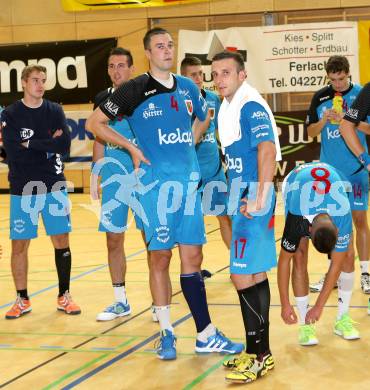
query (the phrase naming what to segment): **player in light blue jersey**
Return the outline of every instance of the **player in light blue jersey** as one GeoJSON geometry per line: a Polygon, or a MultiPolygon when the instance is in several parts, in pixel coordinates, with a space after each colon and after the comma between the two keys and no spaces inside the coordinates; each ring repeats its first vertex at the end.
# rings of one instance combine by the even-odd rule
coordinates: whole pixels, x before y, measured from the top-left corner
{"type": "MultiPolygon", "coordinates": [[[[107,321],[131,314],[131,309],[127,300],[125,279],[126,273],[126,258],[124,250],[124,233],[129,226],[128,217],[129,202],[122,202],[120,196],[122,183],[120,182],[122,178],[132,174],[134,168],[131,156],[127,150],[111,143],[106,143],[97,137],[93,146],[93,157],[91,183],[91,195],[93,199],[99,199],[98,184],[98,176],[101,176],[102,202],[99,231],[106,233],[109,267],[114,293],[115,301],[97,316],[97,321],[107,321]]],[[[112,87],[100,92],[95,98],[94,108],[98,107],[100,103],[104,102],[120,85],[131,78],[134,71],[133,58],[130,51],[120,47],[112,48],[108,60],[108,74],[112,82],[112,87]]],[[[110,126],[116,131],[128,139],[131,143],[135,144],[136,140],[128,122],[124,117],[119,117],[110,122],[110,126]]],[[[136,224],[141,229],[141,221],[137,217],[136,224]]]]}
{"type": "Polygon", "coordinates": [[[354,281],[354,251],[352,237],[351,205],[347,193],[351,191],[351,184],[341,172],[328,164],[319,162],[300,165],[292,170],[285,179],[283,185],[283,190],[286,218],[278,264],[278,282],[281,302],[282,306],[281,313],[283,320],[288,324],[297,323],[297,317],[289,300],[290,263],[293,256],[292,284],[298,310],[300,326],[299,333],[299,343],[304,346],[318,344],[313,324],[319,320],[324,306],[339,277],[337,318],[334,327],[334,332],[345,339],[352,340],[359,338],[359,333],[349,315],[349,310],[354,281]],[[309,284],[307,268],[308,238],[312,240],[314,246],[319,252],[329,254],[332,260],[321,291],[314,306],[309,310],[309,284]]]}
{"type": "Polygon", "coordinates": [[[139,171],[140,181],[135,187],[139,195],[141,214],[147,245],[150,252],[150,284],[154,305],[161,329],[160,339],[157,354],[160,359],[171,360],[176,358],[176,339],[170,319],[170,312],[168,292],[169,268],[173,245],[178,244],[181,262],[181,270],[180,281],[182,290],[194,319],[197,331],[195,350],[200,353],[218,352],[223,353],[238,353],[243,350],[243,345],[234,343],[212,325],[208,309],[204,282],[200,272],[202,257],[202,245],[205,241],[204,225],[199,191],[200,173],[193,140],[191,121],[193,112],[201,122],[205,120],[208,111],[206,102],[193,82],[185,77],[174,75],[170,72],[174,58],[174,43],[170,34],[162,28],[154,28],[146,33],[144,40],[145,53],[150,63],[150,72],[141,75],[124,84],[91,115],[87,122],[87,128],[106,141],[119,145],[128,150],[131,155],[135,169],[142,163],[139,171]],[[111,129],[107,122],[120,115],[125,115],[138,142],[137,147],[111,129]]]}
{"type": "MultiPolygon", "coordinates": [[[[369,260],[370,256],[370,233],[367,219],[369,184],[368,173],[356,156],[351,151],[340,134],[339,124],[345,113],[355,100],[361,89],[359,85],[350,83],[350,74],[349,63],[346,57],[337,55],[329,58],[325,68],[330,84],[316,92],[312,99],[310,109],[307,117],[308,133],[312,138],[321,134],[321,146],[320,161],[328,163],[343,173],[352,186],[350,197],[352,215],[356,231],[356,246],[360,261],[361,273],[361,288],[364,293],[370,294],[369,260]]],[[[367,152],[366,136],[362,131],[368,126],[364,123],[359,123],[356,132],[363,148],[367,152]]],[[[311,291],[316,292],[321,290],[324,278],[318,282],[311,285],[311,291]]]]}
{"type": "Polygon", "coordinates": [[[266,272],[276,266],[276,252],[274,234],[274,221],[275,195],[272,181],[275,169],[276,148],[272,114],[268,114],[267,104],[257,92],[245,82],[246,76],[243,57],[238,53],[226,51],[215,55],[212,61],[212,74],[216,87],[224,98],[218,117],[219,132],[221,144],[225,151],[228,176],[229,192],[228,212],[232,215],[232,238],[230,252],[230,267],[231,279],[238,293],[247,341],[246,351],[237,358],[225,361],[224,366],[232,370],[226,375],[227,382],[246,383],[254,381],[265,374],[274,367],[274,361],[270,351],[269,332],[270,289],[266,272]],[[234,191],[235,183],[240,184],[234,191]]]}
{"type": "Polygon", "coordinates": [[[209,112],[209,116],[207,120],[208,127],[205,127],[205,132],[198,134],[196,129],[194,129],[194,134],[196,145],[196,150],[202,178],[202,182],[203,196],[202,200],[203,206],[203,213],[206,215],[216,215],[219,223],[221,235],[224,242],[228,249],[230,248],[231,236],[231,221],[227,213],[227,189],[226,178],[220,156],[217,140],[217,118],[220,105],[220,99],[216,94],[203,88],[203,72],[200,59],[194,56],[184,57],[181,63],[181,74],[192,79],[198,87],[207,103],[209,112]]]}

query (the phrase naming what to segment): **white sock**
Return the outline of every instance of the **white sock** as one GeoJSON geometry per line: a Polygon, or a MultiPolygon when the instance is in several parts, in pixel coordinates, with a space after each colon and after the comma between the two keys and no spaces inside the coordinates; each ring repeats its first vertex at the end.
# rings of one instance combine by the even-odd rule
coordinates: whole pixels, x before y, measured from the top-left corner
{"type": "Polygon", "coordinates": [[[369,265],[370,261],[368,260],[364,261],[360,261],[361,274],[368,273],[369,273],[369,265]]]}
{"type": "Polygon", "coordinates": [[[337,319],[341,319],[342,315],[348,313],[354,284],[354,279],[355,277],[354,272],[347,273],[342,271],[338,280],[338,308],[337,319]]]}
{"type": "Polygon", "coordinates": [[[299,323],[300,325],[304,325],[305,323],[305,318],[308,310],[309,302],[309,297],[307,294],[306,296],[300,297],[295,297],[296,304],[299,316],[299,323]]]}
{"type": "Polygon", "coordinates": [[[113,286],[114,294],[116,302],[121,302],[125,304],[127,304],[127,299],[126,295],[125,286],[113,286]]]}
{"type": "Polygon", "coordinates": [[[216,332],[216,328],[211,322],[203,331],[197,334],[197,339],[202,342],[206,342],[210,336],[214,335],[216,332]]]}
{"type": "Polygon", "coordinates": [[[173,334],[174,330],[171,323],[170,316],[170,307],[171,306],[167,305],[165,306],[153,306],[159,322],[161,330],[165,330],[167,329],[170,330],[173,334]]]}

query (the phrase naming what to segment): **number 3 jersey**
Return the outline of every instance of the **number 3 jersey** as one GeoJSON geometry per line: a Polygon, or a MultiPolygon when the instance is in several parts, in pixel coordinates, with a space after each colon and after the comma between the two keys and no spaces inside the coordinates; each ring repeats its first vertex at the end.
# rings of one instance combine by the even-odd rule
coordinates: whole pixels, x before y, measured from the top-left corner
{"type": "MultiPolygon", "coordinates": [[[[2,134],[4,146],[7,156],[9,171],[10,192],[14,195],[30,194],[26,186],[31,180],[39,183],[38,192],[50,192],[56,183],[65,181],[61,156],[69,152],[71,140],[64,113],[59,104],[44,99],[40,107],[34,108],[28,107],[20,100],[9,106],[1,112],[2,134]],[[62,135],[54,138],[52,136],[57,129],[63,130],[62,135]],[[23,147],[21,143],[28,142],[28,148],[23,147]]],[[[32,191],[36,190],[35,186],[32,191]]]]}
{"type": "MultiPolygon", "coordinates": [[[[321,142],[320,161],[327,163],[338,169],[348,177],[360,171],[362,167],[355,155],[350,150],[344,141],[339,130],[339,123],[334,121],[327,121],[321,132],[321,142]]],[[[312,99],[310,108],[307,116],[306,123],[308,125],[318,122],[323,116],[326,110],[332,109],[340,113],[344,113],[349,109],[361,90],[361,86],[352,83],[347,90],[341,93],[335,92],[331,85],[325,87],[316,92],[312,99]]],[[[364,133],[357,131],[357,135],[367,151],[366,137],[364,133]]]]}
{"type": "Polygon", "coordinates": [[[284,181],[282,190],[285,207],[286,220],[284,232],[282,240],[282,247],[289,252],[295,252],[298,247],[299,241],[301,237],[309,236],[309,226],[315,216],[319,214],[325,213],[329,215],[338,229],[338,238],[335,247],[335,251],[347,251],[352,231],[352,221],[350,205],[347,193],[351,191],[351,187],[342,174],[333,167],[326,163],[315,163],[303,164],[293,169],[287,176],[284,181]]]}
{"type": "Polygon", "coordinates": [[[100,105],[100,109],[111,119],[119,115],[125,115],[136,138],[140,148],[151,164],[142,166],[147,172],[151,170],[153,178],[161,180],[177,180],[181,182],[188,182],[192,172],[196,172],[200,178],[200,173],[193,140],[191,121],[193,113],[202,121],[206,119],[207,104],[194,83],[185,77],[173,75],[174,83],[173,88],[167,88],[153,78],[150,74],[146,73],[125,83],[110,96],[105,102],[100,105]]]}

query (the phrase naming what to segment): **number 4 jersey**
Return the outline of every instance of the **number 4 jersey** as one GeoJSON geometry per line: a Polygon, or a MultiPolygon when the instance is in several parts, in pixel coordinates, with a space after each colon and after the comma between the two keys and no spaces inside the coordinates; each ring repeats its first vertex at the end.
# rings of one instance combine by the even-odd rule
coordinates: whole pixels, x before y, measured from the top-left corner
{"type": "Polygon", "coordinates": [[[293,169],[284,180],[282,189],[285,207],[286,221],[282,243],[283,248],[290,252],[295,252],[300,238],[309,235],[308,228],[314,217],[319,214],[325,213],[329,215],[338,229],[338,239],[335,247],[335,251],[347,251],[352,231],[352,223],[351,212],[348,194],[351,190],[351,185],[335,168],[326,163],[315,163],[303,164],[293,169]],[[300,237],[296,237],[295,237],[300,230],[300,237]]]}
{"type": "Polygon", "coordinates": [[[193,113],[202,121],[206,119],[207,104],[194,83],[187,78],[173,74],[174,82],[173,88],[166,88],[149,74],[143,74],[121,86],[113,95],[100,105],[101,110],[111,119],[119,115],[125,115],[134,133],[140,148],[151,163],[150,167],[145,166],[146,171],[152,170],[153,177],[160,180],[177,180],[183,182],[189,181],[191,173],[195,172],[200,176],[198,163],[195,150],[191,125],[191,120],[193,113]]]}

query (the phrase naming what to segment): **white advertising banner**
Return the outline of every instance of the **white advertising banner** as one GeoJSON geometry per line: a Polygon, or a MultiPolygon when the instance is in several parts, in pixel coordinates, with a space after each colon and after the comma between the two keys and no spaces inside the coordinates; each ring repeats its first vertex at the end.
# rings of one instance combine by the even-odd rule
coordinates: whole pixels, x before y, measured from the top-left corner
{"type": "Polygon", "coordinates": [[[325,69],[325,64],[328,58],[333,55],[343,55],[348,58],[351,69],[352,80],[359,83],[358,35],[356,22],[331,22],[327,23],[318,23],[296,24],[256,27],[238,27],[221,30],[215,30],[203,32],[183,30],[179,30],[178,61],[178,71],[182,59],[186,56],[194,55],[201,59],[205,71],[204,79],[206,88],[213,89],[211,71],[211,60],[215,54],[226,49],[240,52],[246,63],[249,83],[263,93],[269,93],[315,91],[327,84],[325,69]]]}

